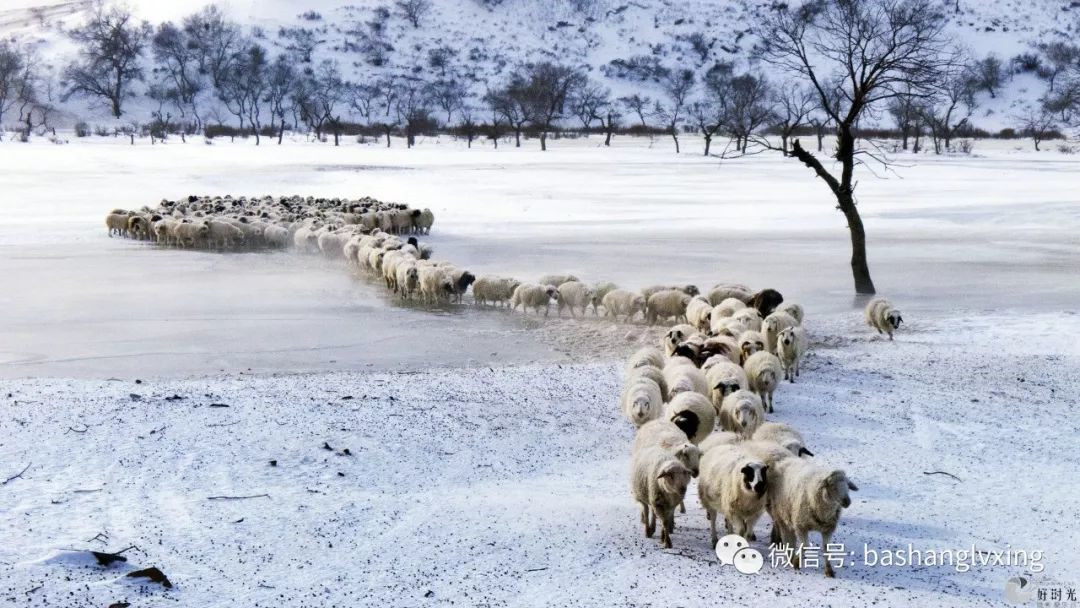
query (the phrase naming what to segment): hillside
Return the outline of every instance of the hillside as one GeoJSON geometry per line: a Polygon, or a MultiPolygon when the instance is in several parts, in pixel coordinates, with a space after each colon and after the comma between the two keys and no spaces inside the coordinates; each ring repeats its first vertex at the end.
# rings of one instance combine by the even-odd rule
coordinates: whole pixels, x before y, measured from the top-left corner
{"type": "MultiPolygon", "coordinates": [[[[610,87],[616,96],[642,92],[655,98],[659,93],[648,74],[652,66],[690,68],[700,75],[720,61],[733,63],[738,71],[753,67],[778,80],[769,66],[752,65],[756,23],[772,3],[765,0],[732,0],[712,2],[697,0],[438,0],[416,26],[389,0],[308,0],[304,2],[237,0],[219,5],[230,18],[245,26],[273,54],[295,51],[297,40],[306,39],[312,66],[325,58],[338,61],[346,78],[360,83],[389,73],[433,77],[450,70],[469,83],[474,94],[482,94],[487,83],[498,83],[512,67],[522,62],[549,60],[582,66],[594,80],[610,87]]],[[[978,58],[992,52],[1006,62],[1042,42],[1074,39],[1080,29],[1080,5],[1070,0],[941,0],[941,10],[948,15],[949,35],[978,58]]],[[[55,74],[73,56],[74,48],[65,32],[83,20],[90,1],[43,3],[37,0],[9,0],[0,12],[0,34],[35,45],[55,74]]],[[[983,129],[1006,127],[1008,116],[1041,95],[1046,85],[1031,74],[1012,74],[1004,90],[992,99],[984,92],[972,121],[983,129]]],[[[138,15],[156,25],[166,20],[179,21],[197,5],[138,0],[128,3],[138,15]]],[[[109,123],[108,112],[80,98],[59,105],[65,124],[77,119],[109,123]]],[[[133,116],[149,116],[150,105],[144,98],[128,105],[133,116]]]]}

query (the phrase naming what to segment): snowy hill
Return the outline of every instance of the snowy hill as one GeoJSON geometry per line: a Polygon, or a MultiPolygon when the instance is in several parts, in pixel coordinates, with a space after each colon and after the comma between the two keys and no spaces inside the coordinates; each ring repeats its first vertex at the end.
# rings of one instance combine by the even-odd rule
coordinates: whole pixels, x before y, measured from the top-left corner
{"type": "MultiPolygon", "coordinates": [[[[690,68],[700,75],[718,62],[732,62],[738,70],[757,69],[778,80],[768,66],[753,65],[754,27],[773,2],[765,0],[437,0],[415,27],[395,3],[388,0],[304,0],[235,0],[218,3],[222,10],[274,53],[287,52],[300,35],[312,41],[311,63],[334,58],[347,78],[359,83],[389,73],[429,77],[449,68],[471,84],[473,94],[482,94],[486,84],[498,84],[512,67],[522,62],[549,60],[582,66],[591,78],[611,88],[616,96],[637,93],[658,97],[659,93],[648,75],[651,66],[690,68]]],[[[948,16],[949,35],[978,58],[993,52],[1005,62],[1047,41],[1075,39],[1080,29],[1080,3],[1067,0],[941,0],[941,11],[948,16]]],[[[34,43],[57,74],[75,50],[65,33],[84,19],[90,0],[50,3],[33,0],[8,0],[0,13],[0,35],[34,43]]],[[[1046,85],[1032,74],[1011,74],[1005,90],[992,99],[983,93],[973,123],[988,130],[1006,126],[1006,116],[1040,96],[1046,85]]],[[[177,22],[200,6],[188,3],[138,0],[127,3],[138,15],[155,25],[167,20],[177,22]]],[[[88,108],[85,100],[76,99],[60,105],[67,117],[108,122],[107,111],[88,108]]],[[[150,113],[145,99],[130,105],[134,114],[150,113]]]]}

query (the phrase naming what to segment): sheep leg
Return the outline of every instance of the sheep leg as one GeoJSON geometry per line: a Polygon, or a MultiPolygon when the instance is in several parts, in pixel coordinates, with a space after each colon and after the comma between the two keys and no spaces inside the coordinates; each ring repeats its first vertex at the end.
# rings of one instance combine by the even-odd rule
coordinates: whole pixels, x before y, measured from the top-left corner
{"type": "Polygon", "coordinates": [[[662,530],[661,541],[664,548],[672,548],[671,533],[674,528],[674,513],[672,509],[672,512],[662,514],[662,530]]]}
{"type": "Polygon", "coordinates": [[[684,501],[680,501],[679,506],[680,510],[680,514],[681,513],[685,514],[686,512],[684,501]]]}
{"type": "MultiPolygon", "coordinates": [[[[829,578],[835,578],[835,573],[830,561],[827,556],[825,559],[825,566],[824,575],[829,578]]],[[[822,542],[821,547],[823,551],[828,551],[828,547],[832,534],[826,532],[822,532],[822,542]]]]}
{"type": "Polygon", "coordinates": [[[655,532],[656,518],[655,511],[647,505],[643,505],[643,511],[646,515],[645,528],[645,534],[647,538],[652,538],[655,532]]]}
{"type": "Polygon", "coordinates": [[[714,550],[718,542],[718,536],[716,526],[716,511],[709,509],[706,512],[709,523],[710,531],[710,538],[711,546],[714,550]]]}

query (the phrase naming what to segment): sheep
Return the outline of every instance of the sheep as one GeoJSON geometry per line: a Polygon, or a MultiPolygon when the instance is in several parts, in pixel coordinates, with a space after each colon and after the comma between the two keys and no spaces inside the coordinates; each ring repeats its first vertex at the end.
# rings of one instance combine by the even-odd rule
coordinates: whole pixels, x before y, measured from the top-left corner
{"type": "Polygon", "coordinates": [[[635,432],[632,447],[633,453],[652,447],[660,447],[667,450],[676,456],[690,471],[693,477],[697,477],[699,470],[699,462],[702,451],[700,447],[690,442],[685,432],[672,422],[661,417],[647,422],[640,426],[635,432]]]}
{"type": "Polygon", "coordinates": [[[732,338],[724,335],[709,337],[705,339],[700,350],[700,355],[703,360],[702,368],[704,372],[704,363],[714,357],[721,357],[739,365],[741,358],[737,342],[732,338]]]}
{"type": "Polygon", "coordinates": [[[808,341],[807,334],[804,328],[800,326],[787,327],[780,332],[777,341],[777,354],[784,371],[784,378],[794,383],[796,377],[800,375],[801,362],[808,347],[808,341]]]}
{"type": "Polygon", "coordinates": [[[691,472],[678,458],[662,447],[653,446],[634,451],[632,463],[631,486],[634,497],[641,506],[641,520],[647,538],[651,538],[655,530],[656,519],[659,518],[661,523],[661,534],[660,541],[664,548],[672,548],[671,533],[674,528],[674,512],[676,507],[682,503],[691,477],[691,472]]]}
{"type": "Polygon", "coordinates": [[[149,220],[145,217],[141,215],[132,215],[128,217],[126,228],[127,234],[139,240],[144,240],[151,237],[150,224],[149,220]]]}
{"type": "Polygon", "coordinates": [[[773,289],[765,289],[753,295],[747,303],[749,307],[757,309],[762,318],[766,317],[774,311],[783,301],[783,296],[777,291],[773,289]]]}
{"type": "Polygon", "coordinates": [[[210,231],[210,227],[203,222],[191,223],[180,223],[175,227],[175,231],[177,242],[182,246],[187,246],[188,242],[193,248],[208,238],[210,231]]]}
{"type": "Polygon", "coordinates": [[[424,235],[430,234],[430,230],[435,220],[433,212],[430,209],[426,208],[413,216],[412,220],[414,232],[424,235]]]}
{"type": "Polygon", "coordinates": [[[783,312],[776,311],[765,318],[762,324],[762,333],[765,339],[766,350],[776,355],[777,340],[780,332],[784,329],[798,325],[798,321],[793,317],[783,312]]]}
{"type": "Polygon", "coordinates": [[[867,324],[877,330],[880,335],[884,333],[889,336],[889,340],[892,341],[894,332],[898,329],[903,320],[900,311],[894,309],[888,300],[881,298],[875,298],[868,303],[865,309],[865,316],[867,324]]]}
{"type": "Polygon", "coordinates": [[[684,392],[693,392],[704,396],[708,396],[708,385],[705,375],[690,360],[683,357],[677,357],[670,360],[663,369],[663,375],[669,398],[673,398],[677,395],[684,392]]]}
{"type": "Polygon", "coordinates": [[[523,312],[527,313],[529,308],[533,308],[538,313],[543,307],[545,316],[548,316],[551,302],[559,299],[557,288],[551,285],[542,285],[526,283],[521,283],[514,291],[510,300],[511,310],[516,310],[518,306],[522,306],[523,312]]]}
{"type": "Polygon", "coordinates": [[[407,300],[419,291],[419,270],[416,265],[415,261],[407,260],[397,264],[396,270],[395,286],[402,299],[407,300]]]}
{"type": "Polygon", "coordinates": [[[660,350],[654,347],[644,347],[634,352],[628,359],[625,366],[627,373],[634,368],[645,366],[651,366],[659,368],[663,367],[665,363],[664,355],[660,350]]]}
{"type": "Polygon", "coordinates": [[[636,367],[627,371],[625,382],[627,386],[633,383],[639,378],[646,378],[651,380],[657,384],[661,391],[661,397],[666,402],[668,398],[667,386],[660,368],[650,365],[645,365],[636,367]]]}
{"type": "Polygon", "coordinates": [[[468,271],[454,268],[449,271],[449,275],[452,282],[451,294],[452,300],[460,304],[463,296],[476,279],[475,275],[468,271]]]}
{"type": "Polygon", "coordinates": [[[673,317],[685,320],[687,306],[692,297],[684,292],[675,290],[663,290],[650,295],[646,300],[646,321],[650,324],[655,324],[658,320],[673,317]]]}
{"type": "Polygon", "coordinates": [[[503,305],[508,303],[513,294],[514,289],[521,283],[513,279],[499,277],[491,275],[485,275],[478,278],[473,284],[473,295],[475,303],[482,305],[490,303],[494,305],[503,305]]]}
{"type": "Polygon", "coordinates": [[[800,326],[803,322],[805,317],[805,313],[803,308],[800,304],[788,302],[785,302],[777,307],[776,311],[785,313],[794,318],[800,326]]]}
{"type": "Polygon", "coordinates": [[[711,366],[705,371],[707,384],[709,388],[709,397],[719,413],[723,400],[729,395],[737,391],[748,388],[748,380],[745,372],[742,367],[725,358],[711,366]]]}
{"type": "Polygon", "coordinates": [[[156,242],[167,245],[170,244],[171,235],[174,229],[175,225],[179,223],[174,218],[164,218],[153,223],[152,229],[156,242]]]}
{"type": "Polygon", "coordinates": [[[720,430],[715,430],[707,436],[698,446],[702,454],[720,445],[734,444],[740,442],[741,438],[736,434],[731,432],[720,430]]]}
{"type": "Polygon", "coordinates": [[[748,307],[735,312],[731,318],[744,325],[747,330],[761,331],[763,317],[757,309],[752,307],[748,307]]]}
{"type": "Polygon", "coordinates": [[[718,305],[729,299],[734,299],[745,304],[751,299],[752,293],[750,289],[744,285],[736,284],[720,284],[713,287],[708,294],[708,298],[711,304],[718,305]]]}
{"type": "Polygon", "coordinates": [[[654,285],[640,289],[640,292],[646,300],[653,295],[662,291],[680,291],[691,297],[699,295],[700,293],[699,289],[693,285],[675,286],[654,285]]]}
{"type": "Polygon", "coordinates": [[[592,296],[590,304],[592,305],[594,316],[598,316],[598,308],[602,305],[603,299],[608,293],[619,288],[614,283],[608,282],[600,282],[595,285],[592,290],[592,296]]]}
{"type": "Polygon", "coordinates": [[[114,212],[107,215],[106,220],[106,224],[110,238],[114,233],[120,236],[126,236],[128,231],[128,222],[129,216],[127,212],[117,213],[115,209],[114,212]]]}
{"type": "Polygon", "coordinates": [[[732,317],[738,311],[747,307],[739,300],[733,298],[729,298],[724,300],[719,304],[713,306],[709,315],[710,325],[718,319],[732,317]]]}
{"type": "Polygon", "coordinates": [[[219,244],[223,249],[232,247],[236,241],[243,242],[244,238],[244,234],[242,230],[227,222],[212,219],[207,222],[209,229],[207,242],[208,246],[219,244]]]}
{"type": "Polygon", "coordinates": [[[735,433],[744,439],[750,438],[759,426],[763,423],[765,414],[761,398],[753,392],[743,389],[739,389],[723,398],[719,410],[718,421],[721,429],[735,433]]]}
{"type": "Polygon", "coordinates": [[[699,296],[694,296],[689,301],[686,307],[685,312],[687,323],[694,326],[701,331],[709,331],[712,307],[706,298],[699,296]]]}
{"type": "MultiPolygon", "coordinates": [[[[808,546],[809,532],[816,531],[822,535],[821,547],[829,547],[842,510],[851,506],[849,491],[858,491],[858,487],[849,479],[844,471],[825,467],[801,458],[785,458],[772,467],[768,495],[768,511],[774,522],[773,533],[773,542],[778,545],[783,544],[793,548],[792,567],[800,568],[800,557],[803,547],[808,546]]],[[[825,560],[825,577],[833,578],[835,573],[829,560],[825,560]]],[[[702,473],[706,462],[703,457],[702,473]]]]}
{"type": "Polygon", "coordinates": [[[443,268],[432,266],[426,267],[418,267],[419,290],[422,301],[429,304],[435,304],[449,298],[453,290],[453,282],[446,274],[443,268]]]}
{"type": "Polygon", "coordinates": [[[673,327],[667,331],[661,339],[661,344],[667,356],[672,356],[677,347],[685,342],[698,331],[692,326],[687,324],[680,324],[673,327]]]}
{"type": "Polygon", "coordinates": [[[628,384],[620,396],[621,409],[625,417],[637,427],[661,416],[663,408],[663,398],[659,385],[648,378],[640,376],[634,378],[633,382],[628,384]]]}
{"type": "Polygon", "coordinates": [[[543,285],[551,285],[557,287],[566,282],[575,281],[580,281],[577,277],[571,274],[549,274],[543,276],[538,280],[538,284],[543,285]]]}
{"type": "Polygon", "coordinates": [[[642,296],[626,290],[616,289],[607,293],[602,299],[602,304],[605,309],[605,316],[610,316],[618,320],[620,315],[624,315],[624,322],[630,322],[636,314],[640,312],[644,315],[645,309],[645,300],[642,296]]]}
{"type": "Polygon", "coordinates": [[[687,436],[691,443],[697,445],[709,435],[715,426],[715,410],[707,398],[700,394],[693,392],[685,392],[673,396],[667,406],[664,416],[681,429],[687,436]]]}
{"type": "Polygon", "coordinates": [[[758,352],[765,351],[765,338],[759,331],[747,330],[742,333],[738,339],[738,345],[740,356],[740,364],[744,365],[747,359],[758,352]]]}
{"type": "Polygon", "coordinates": [[[765,510],[770,476],[769,466],[739,444],[722,444],[711,448],[703,455],[700,462],[699,497],[710,524],[711,546],[715,548],[718,541],[716,526],[716,517],[719,512],[724,516],[726,532],[737,534],[749,540],[756,540],[753,530],[755,524],[765,510]]]}
{"type": "Polygon", "coordinates": [[[746,372],[750,388],[760,396],[766,408],[766,412],[770,413],[774,412],[774,403],[773,394],[779,383],[783,372],[779,359],[774,355],[765,351],[759,351],[750,356],[744,363],[744,368],[746,372]]]}
{"type": "Polygon", "coordinates": [[[558,285],[557,289],[559,294],[558,303],[558,315],[561,316],[563,308],[569,308],[572,317],[576,316],[575,309],[580,307],[581,313],[584,316],[592,297],[591,290],[584,284],[578,281],[568,281],[558,285]]]}
{"type": "Polygon", "coordinates": [[[806,447],[804,438],[795,428],[785,423],[777,422],[763,422],[754,432],[752,439],[756,441],[769,441],[777,443],[798,457],[807,456],[814,457],[813,453],[806,447]]]}

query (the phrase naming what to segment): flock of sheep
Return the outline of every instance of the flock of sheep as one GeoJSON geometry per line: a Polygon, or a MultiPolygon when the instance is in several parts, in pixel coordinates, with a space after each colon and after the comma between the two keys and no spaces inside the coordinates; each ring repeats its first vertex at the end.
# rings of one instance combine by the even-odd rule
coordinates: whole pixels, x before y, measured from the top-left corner
{"type": "MultiPolygon", "coordinates": [[[[623,415],[637,428],[633,444],[631,484],[647,537],[652,537],[659,519],[662,545],[671,547],[675,510],[681,506],[692,477],[698,477],[698,494],[709,520],[712,545],[718,543],[717,516],[722,515],[726,531],[755,541],[754,524],[767,511],[773,522],[771,541],[777,546],[808,547],[808,532],[820,532],[823,547],[828,546],[842,510],[850,505],[849,491],[858,490],[843,472],[803,458],[812,455],[799,431],[787,424],[765,419],[774,412],[774,394],[784,379],[794,383],[809,343],[801,305],[784,302],[778,291],[769,288],[755,293],[743,285],[721,284],[702,294],[696,286],[655,285],[633,292],[606,282],[588,286],[573,275],[544,275],[535,284],[493,275],[478,276],[444,261],[432,261],[432,249],[415,238],[429,233],[435,218],[429,209],[417,210],[368,198],[353,200],[289,197],[192,197],[179,201],[163,201],[157,209],[114,210],[105,218],[109,233],[180,247],[222,248],[285,247],[339,259],[381,281],[402,300],[418,300],[427,304],[460,303],[471,286],[475,305],[549,312],[552,305],[575,316],[589,311],[629,322],[639,315],[650,324],[675,320],[658,347],[644,347],[629,357],[620,404],[623,415]]],[[[874,299],[864,311],[868,325],[892,338],[903,317],[886,300],[874,299]]],[[[798,568],[800,552],[796,548],[790,562],[798,568]]],[[[832,565],[826,562],[825,576],[834,576],[832,565]]]]}
{"type": "MultiPolygon", "coordinates": [[[[821,533],[821,549],[829,546],[842,510],[850,505],[849,492],[858,489],[844,472],[804,458],[813,456],[800,432],[787,423],[766,420],[774,411],[774,393],[783,380],[795,381],[808,345],[801,305],[784,303],[781,295],[771,288],[754,294],[741,285],[718,285],[705,297],[682,290],[664,290],[646,298],[647,315],[674,314],[685,323],[673,326],[662,338],[659,347],[644,347],[633,354],[626,363],[624,387],[619,400],[622,413],[636,428],[632,449],[631,490],[640,507],[646,537],[653,537],[659,519],[662,546],[671,548],[676,509],[682,506],[691,478],[698,477],[698,495],[709,522],[712,546],[718,542],[717,516],[722,515],[726,532],[755,541],[754,525],[766,511],[773,522],[770,543],[790,548],[790,563],[798,569],[811,532],[821,533]],[[664,302],[652,304],[657,296],[664,302]]],[[[903,317],[884,299],[873,299],[865,309],[867,324],[892,338],[903,317]]],[[[834,577],[833,565],[826,559],[825,576],[834,577]]]]}

